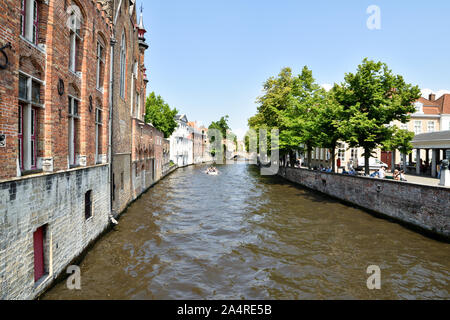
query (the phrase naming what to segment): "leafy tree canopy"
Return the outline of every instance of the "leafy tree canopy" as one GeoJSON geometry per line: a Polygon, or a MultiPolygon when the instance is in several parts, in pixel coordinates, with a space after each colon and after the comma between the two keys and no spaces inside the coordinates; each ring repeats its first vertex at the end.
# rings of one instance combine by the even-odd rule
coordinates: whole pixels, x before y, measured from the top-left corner
{"type": "Polygon", "coordinates": [[[157,129],[164,133],[165,138],[170,137],[176,128],[177,124],[175,120],[175,116],[177,115],[178,111],[177,109],[173,109],[163,100],[161,96],[156,96],[155,92],[153,92],[147,97],[146,106],[146,112],[145,121],[152,124],[157,129]]]}

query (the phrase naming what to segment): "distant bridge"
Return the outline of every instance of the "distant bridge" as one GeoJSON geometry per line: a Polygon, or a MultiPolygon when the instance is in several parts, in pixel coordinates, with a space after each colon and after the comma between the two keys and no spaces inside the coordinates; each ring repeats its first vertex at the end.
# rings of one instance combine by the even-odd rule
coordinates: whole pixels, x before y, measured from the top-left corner
{"type": "Polygon", "coordinates": [[[249,160],[255,160],[256,162],[257,157],[256,155],[242,151],[238,151],[240,152],[233,152],[229,154],[227,154],[227,160],[242,160],[240,161],[249,160]]]}

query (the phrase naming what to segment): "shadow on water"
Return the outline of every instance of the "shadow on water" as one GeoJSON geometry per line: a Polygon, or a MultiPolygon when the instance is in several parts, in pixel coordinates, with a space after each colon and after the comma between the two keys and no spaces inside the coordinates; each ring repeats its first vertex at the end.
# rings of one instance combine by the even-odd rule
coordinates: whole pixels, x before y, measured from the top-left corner
{"type": "Polygon", "coordinates": [[[82,291],[68,291],[63,281],[46,293],[43,299],[433,299],[449,299],[450,246],[424,237],[395,224],[374,217],[361,210],[286,181],[279,177],[261,177],[257,166],[239,165],[218,166],[221,173],[218,177],[204,174],[206,166],[182,168],[162,181],[132,205],[121,219],[117,231],[106,234],[88,253],[80,265],[82,273],[82,291]],[[373,264],[380,266],[382,273],[382,291],[367,290],[367,267],[373,264]]]}

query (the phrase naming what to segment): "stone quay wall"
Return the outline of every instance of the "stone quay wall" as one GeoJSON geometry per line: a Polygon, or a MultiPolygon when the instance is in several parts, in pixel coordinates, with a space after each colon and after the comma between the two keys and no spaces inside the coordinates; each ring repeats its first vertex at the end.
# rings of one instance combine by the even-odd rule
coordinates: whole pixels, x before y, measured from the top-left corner
{"type": "Polygon", "coordinates": [[[0,299],[33,299],[43,292],[59,275],[66,272],[65,268],[76,258],[96,239],[105,231],[109,224],[110,203],[109,174],[107,165],[99,165],[94,167],[75,169],[65,172],[20,178],[0,183],[0,299]],[[35,282],[34,268],[34,232],[45,225],[44,248],[44,256],[45,274],[39,281],[35,282]],[[85,213],[85,196],[88,191],[92,191],[92,216],[87,219],[85,213]]]}
{"type": "Polygon", "coordinates": [[[349,203],[418,228],[426,232],[450,240],[450,188],[428,186],[394,181],[318,172],[305,169],[289,168],[283,168],[278,171],[280,176],[292,182],[320,192],[349,203]]]}

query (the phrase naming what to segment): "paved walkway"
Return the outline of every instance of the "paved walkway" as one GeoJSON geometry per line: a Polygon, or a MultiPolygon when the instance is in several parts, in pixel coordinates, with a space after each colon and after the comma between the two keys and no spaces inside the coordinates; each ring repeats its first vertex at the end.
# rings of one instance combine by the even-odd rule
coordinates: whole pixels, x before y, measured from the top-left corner
{"type": "Polygon", "coordinates": [[[439,186],[440,180],[436,178],[426,177],[411,175],[406,175],[406,180],[407,178],[408,182],[425,185],[435,186],[439,186]]]}
{"type": "MultiPolygon", "coordinates": [[[[439,185],[440,183],[440,179],[435,178],[427,177],[412,175],[405,175],[407,182],[416,184],[432,186],[436,186],[443,187],[439,185]]],[[[388,172],[387,174],[388,178],[389,176],[392,177],[392,173],[388,172]]],[[[304,168],[302,169],[306,169],[308,168],[304,168]]]]}

